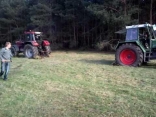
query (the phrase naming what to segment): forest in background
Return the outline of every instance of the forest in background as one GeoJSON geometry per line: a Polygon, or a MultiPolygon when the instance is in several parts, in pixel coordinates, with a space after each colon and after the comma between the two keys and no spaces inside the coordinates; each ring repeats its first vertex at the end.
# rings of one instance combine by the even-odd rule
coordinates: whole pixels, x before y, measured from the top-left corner
{"type": "Polygon", "coordinates": [[[68,48],[73,49],[77,48],[82,49],[90,49],[88,48],[96,49],[94,48],[102,49],[107,40],[118,39],[122,38],[114,32],[124,28],[127,25],[141,24],[147,22],[151,24],[156,24],[156,0],[0,0],[0,43],[2,44],[7,41],[13,42],[18,39],[23,32],[27,30],[42,31],[44,35],[44,37],[50,41],[52,45],[52,49],[59,49],[68,48]]]}

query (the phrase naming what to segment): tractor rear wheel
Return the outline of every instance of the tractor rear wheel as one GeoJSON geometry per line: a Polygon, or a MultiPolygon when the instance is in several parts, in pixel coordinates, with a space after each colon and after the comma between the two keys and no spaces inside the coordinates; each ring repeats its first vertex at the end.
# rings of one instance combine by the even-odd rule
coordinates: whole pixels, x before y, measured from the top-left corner
{"type": "Polygon", "coordinates": [[[142,64],[143,60],[143,53],[141,49],[137,46],[131,43],[128,43],[121,45],[117,50],[115,55],[116,63],[120,65],[129,66],[135,66],[133,67],[140,66],[142,64]]]}
{"type": "Polygon", "coordinates": [[[24,49],[24,53],[25,57],[30,58],[36,58],[38,54],[38,48],[33,46],[29,44],[28,44],[26,45],[25,45],[24,49]]]}

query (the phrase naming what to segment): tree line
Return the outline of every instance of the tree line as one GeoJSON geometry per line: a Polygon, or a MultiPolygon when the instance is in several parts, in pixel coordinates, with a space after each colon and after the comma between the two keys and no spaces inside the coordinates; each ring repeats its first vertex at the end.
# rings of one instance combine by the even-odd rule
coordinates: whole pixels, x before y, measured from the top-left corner
{"type": "Polygon", "coordinates": [[[82,49],[99,47],[102,42],[105,42],[105,40],[118,39],[121,37],[114,33],[123,28],[127,25],[146,23],[147,22],[152,24],[156,24],[156,0],[0,0],[0,42],[2,43],[6,41],[9,41],[13,42],[19,38],[19,37],[24,31],[29,30],[42,31],[44,35],[44,38],[48,39],[52,44],[53,48],[57,49],[66,48],[82,48],[82,49]]]}

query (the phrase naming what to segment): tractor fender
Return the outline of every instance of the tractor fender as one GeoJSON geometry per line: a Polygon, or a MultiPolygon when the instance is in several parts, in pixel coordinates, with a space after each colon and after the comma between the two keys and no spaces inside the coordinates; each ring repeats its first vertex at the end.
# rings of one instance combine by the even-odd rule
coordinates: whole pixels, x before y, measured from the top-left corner
{"type": "Polygon", "coordinates": [[[145,49],[139,41],[136,41],[136,43],[141,49],[145,54],[146,52],[146,50],[145,49]]]}
{"type": "Polygon", "coordinates": [[[139,41],[135,41],[134,43],[134,41],[132,42],[128,41],[130,42],[118,42],[117,47],[116,45],[116,50],[123,44],[127,43],[131,43],[137,45],[139,48],[140,46],[140,48],[143,52],[144,54],[146,51],[144,47],[143,47],[139,41]]]}
{"type": "Polygon", "coordinates": [[[38,46],[39,44],[35,41],[31,41],[29,42],[25,42],[24,45],[30,44],[30,45],[34,46],[38,46]]]}
{"type": "Polygon", "coordinates": [[[33,44],[30,42],[25,42],[24,45],[30,44],[31,45],[33,44]]]}
{"type": "Polygon", "coordinates": [[[16,45],[12,45],[12,48],[16,48],[15,49],[18,53],[20,51],[18,46],[16,45]]]}

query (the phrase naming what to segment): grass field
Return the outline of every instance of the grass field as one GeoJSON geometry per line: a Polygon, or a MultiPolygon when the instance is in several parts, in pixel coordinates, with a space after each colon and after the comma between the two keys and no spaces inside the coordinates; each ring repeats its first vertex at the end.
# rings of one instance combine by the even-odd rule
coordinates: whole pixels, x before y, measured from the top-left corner
{"type": "Polygon", "coordinates": [[[18,58],[14,58],[12,63],[8,81],[0,80],[0,117],[155,117],[156,115],[156,61],[152,61],[146,66],[136,68],[132,67],[115,66],[111,65],[114,60],[114,54],[108,53],[85,52],[73,51],[57,51],[53,52],[49,58],[39,59],[27,59],[22,57],[18,58]]]}

